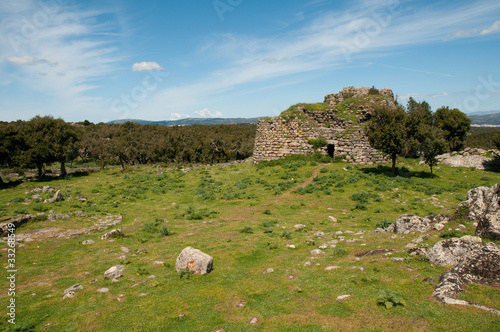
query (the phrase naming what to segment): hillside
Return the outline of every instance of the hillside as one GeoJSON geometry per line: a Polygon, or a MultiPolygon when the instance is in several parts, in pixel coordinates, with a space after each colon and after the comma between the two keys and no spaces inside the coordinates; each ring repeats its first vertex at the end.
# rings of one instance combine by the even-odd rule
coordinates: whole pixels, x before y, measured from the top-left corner
{"type": "Polygon", "coordinates": [[[142,120],[136,119],[128,119],[114,120],[107,123],[112,124],[121,124],[129,121],[143,125],[148,124],[158,125],[173,126],[177,126],[202,125],[228,124],[258,123],[257,122],[259,118],[184,118],[186,119],[175,120],[153,121],[142,120]]]}
{"type": "MultiPolygon", "coordinates": [[[[452,214],[471,188],[500,183],[500,174],[471,169],[440,166],[432,180],[426,166],[416,166],[414,160],[401,160],[398,177],[390,177],[388,166],[355,166],[344,163],[321,164],[305,157],[294,157],[253,166],[251,162],[180,170],[154,166],[131,167],[124,171],[116,168],[89,174],[79,174],[64,180],[26,182],[0,191],[0,215],[4,218],[20,214],[44,214],[18,228],[16,296],[17,331],[79,331],[83,330],[110,331],[381,331],[496,331],[500,323],[500,316],[475,308],[437,303],[432,294],[441,274],[450,268],[433,266],[423,257],[408,254],[409,247],[426,248],[448,236],[474,233],[473,221],[461,218],[450,221],[442,231],[433,230],[423,234],[395,234],[373,233],[377,226],[386,225],[402,214],[430,215],[452,214]],[[174,266],[178,255],[188,245],[214,257],[214,271],[205,275],[178,274],[174,266]],[[124,265],[123,276],[114,281],[104,278],[104,272],[114,265],[124,265]],[[394,306],[390,309],[378,304],[381,294],[393,294],[394,306]],[[43,203],[59,189],[65,200],[52,203],[43,203]],[[118,227],[124,234],[101,240],[102,236],[118,227]],[[72,288],[74,297],[63,298],[72,288]]],[[[471,284],[459,295],[461,299],[500,309],[500,289],[471,284]]],[[[9,302],[5,285],[0,295],[0,304],[5,308],[9,302]]],[[[12,327],[3,319],[0,323],[0,331],[12,327]]],[[[2,251],[2,259],[7,260],[7,251],[2,251]]]]}
{"type": "Polygon", "coordinates": [[[500,126],[500,111],[492,111],[493,113],[488,112],[488,114],[470,114],[467,116],[471,119],[471,123],[474,127],[474,125],[495,125],[500,126]]]}

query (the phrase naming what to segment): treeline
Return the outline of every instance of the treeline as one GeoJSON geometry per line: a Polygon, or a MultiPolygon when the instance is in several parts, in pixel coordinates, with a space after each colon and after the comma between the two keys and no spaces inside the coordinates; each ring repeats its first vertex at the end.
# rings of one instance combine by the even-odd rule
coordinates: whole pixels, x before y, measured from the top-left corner
{"type": "Polygon", "coordinates": [[[465,140],[465,144],[467,147],[487,149],[500,149],[500,128],[496,127],[472,127],[469,134],[465,140]]]}
{"type": "Polygon", "coordinates": [[[394,175],[397,156],[414,157],[419,156],[429,165],[432,177],[433,166],[437,165],[437,156],[449,151],[457,151],[464,147],[466,136],[470,129],[471,120],[462,112],[456,108],[442,107],[433,112],[430,106],[426,101],[418,102],[410,98],[405,109],[400,104],[395,108],[380,106],[375,109],[370,120],[365,127],[365,132],[373,147],[389,155],[392,161],[392,171],[394,175]]]}
{"type": "Polygon", "coordinates": [[[37,168],[39,178],[44,176],[46,166],[55,163],[60,163],[62,177],[66,175],[65,163],[76,160],[84,162],[98,162],[102,168],[111,164],[121,165],[124,169],[127,165],[156,163],[199,163],[210,164],[245,159],[252,155],[256,128],[256,124],[178,126],[170,127],[158,125],[141,125],[130,122],[122,124],[94,124],[87,121],[74,124],[67,123],[61,119],[55,119],[50,116],[38,116],[28,121],[0,122],[0,165],[5,168],[37,168]]]}

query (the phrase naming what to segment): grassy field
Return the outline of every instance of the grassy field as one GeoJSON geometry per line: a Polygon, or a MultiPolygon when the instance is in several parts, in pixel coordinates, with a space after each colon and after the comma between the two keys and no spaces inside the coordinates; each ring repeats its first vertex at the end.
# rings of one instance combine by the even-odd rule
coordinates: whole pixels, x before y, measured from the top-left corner
{"type": "MultiPolygon", "coordinates": [[[[437,303],[431,295],[436,283],[423,282],[423,278],[432,277],[436,282],[447,269],[433,266],[423,258],[409,255],[405,246],[421,234],[398,235],[371,233],[379,225],[390,222],[403,213],[412,213],[421,216],[432,214],[451,214],[470,188],[500,183],[500,174],[465,168],[438,167],[432,180],[426,166],[416,166],[416,160],[400,160],[399,176],[392,177],[388,166],[355,166],[341,163],[325,164],[292,158],[284,161],[255,166],[249,162],[228,166],[212,166],[186,172],[155,167],[132,167],[123,172],[117,168],[66,179],[43,182],[27,182],[0,191],[0,214],[2,218],[19,214],[55,211],[58,215],[81,210],[86,215],[53,221],[43,220],[23,225],[16,234],[47,227],[70,229],[90,227],[98,217],[110,214],[123,216],[122,229],[126,236],[104,241],[100,238],[108,229],[69,239],[52,238],[23,243],[17,250],[16,326],[7,323],[8,286],[5,270],[1,274],[0,305],[3,311],[0,330],[35,331],[245,331],[500,331],[500,317],[478,309],[437,303]],[[176,258],[185,246],[197,248],[214,257],[214,269],[209,275],[180,277],[174,268],[176,258]],[[26,191],[47,185],[60,190],[66,199],[53,204],[33,202],[26,191]],[[399,292],[404,304],[388,309],[377,301],[381,291],[399,292]],[[103,278],[104,271],[117,264],[125,264],[125,272],[118,283],[103,278]],[[83,285],[74,298],[62,299],[63,291],[74,284],[83,285]],[[390,253],[361,257],[355,256],[372,249],[392,249],[390,253]],[[324,255],[312,256],[310,251],[325,243],[324,255]],[[108,293],[96,293],[102,287],[110,288],[108,293]],[[83,246],[82,241],[90,239],[96,243],[83,246]],[[335,300],[339,295],[352,295],[341,301],[335,300]],[[296,231],[295,224],[305,224],[305,228],[296,231]],[[339,222],[332,223],[328,216],[334,216],[339,222]],[[86,203],[78,201],[81,196],[87,197],[86,203]],[[263,274],[270,267],[275,272],[263,274]],[[124,254],[122,246],[131,250],[124,254]],[[401,262],[390,257],[405,258],[401,262]],[[257,324],[249,324],[256,317],[257,324]]],[[[460,298],[500,309],[500,290],[471,284],[460,298]]],[[[463,234],[474,234],[472,221],[454,220],[446,226],[453,229],[464,223],[463,234]]],[[[433,230],[420,246],[430,246],[442,239],[439,232],[433,230]]],[[[7,266],[7,252],[2,249],[0,258],[7,266]]],[[[42,194],[42,198],[50,198],[52,194],[42,194]]]]}

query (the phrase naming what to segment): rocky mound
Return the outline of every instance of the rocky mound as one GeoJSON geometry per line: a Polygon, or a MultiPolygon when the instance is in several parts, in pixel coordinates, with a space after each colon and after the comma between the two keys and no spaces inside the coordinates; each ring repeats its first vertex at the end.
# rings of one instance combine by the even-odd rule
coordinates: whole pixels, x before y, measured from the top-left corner
{"type": "Polygon", "coordinates": [[[443,160],[441,164],[456,167],[466,167],[471,168],[471,167],[482,170],[487,170],[491,169],[500,165],[500,161],[494,159],[479,155],[470,155],[466,156],[456,155],[443,160]]]}

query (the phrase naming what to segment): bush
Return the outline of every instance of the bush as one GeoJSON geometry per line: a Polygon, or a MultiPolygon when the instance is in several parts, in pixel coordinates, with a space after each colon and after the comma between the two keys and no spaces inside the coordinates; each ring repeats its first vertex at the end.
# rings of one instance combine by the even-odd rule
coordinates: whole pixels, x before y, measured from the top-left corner
{"type": "Polygon", "coordinates": [[[454,230],[448,230],[441,232],[439,235],[441,238],[448,239],[456,237],[460,238],[461,237],[467,234],[454,230]]]}
{"type": "Polygon", "coordinates": [[[380,95],[380,91],[373,86],[369,89],[369,90],[368,94],[371,95],[380,95]]]}
{"type": "Polygon", "coordinates": [[[406,304],[404,300],[403,300],[401,296],[401,292],[394,291],[386,289],[387,290],[379,290],[379,294],[377,300],[378,305],[383,305],[388,309],[398,305],[405,306],[406,304]]]}
{"type": "Polygon", "coordinates": [[[312,145],[314,149],[316,149],[327,146],[328,144],[326,140],[327,139],[322,138],[318,138],[316,139],[312,139],[308,140],[308,144],[312,145]]]}
{"type": "Polygon", "coordinates": [[[172,235],[172,233],[167,227],[163,227],[159,229],[159,232],[162,237],[163,235],[163,237],[172,235]]]}
{"type": "Polygon", "coordinates": [[[376,224],[376,227],[379,228],[385,229],[391,225],[393,223],[387,219],[385,219],[381,221],[376,224]]]}
{"type": "Polygon", "coordinates": [[[470,210],[468,206],[464,205],[459,205],[461,206],[458,206],[454,213],[452,217],[452,220],[465,219],[469,219],[469,214],[470,210]]]}
{"type": "Polygon", "coordinates": [[[253,229],[249,226],[245,226],[241,231],[240,229],[240,233],[247,233],[249,234],[254,233],[253,229]]]}
{"type": "Polygon", "coordinates": [[[33,210],[37,212],[45,212],[49,209],[46,205],[42,204],[34,204],[32,207],[33,210]]]}

